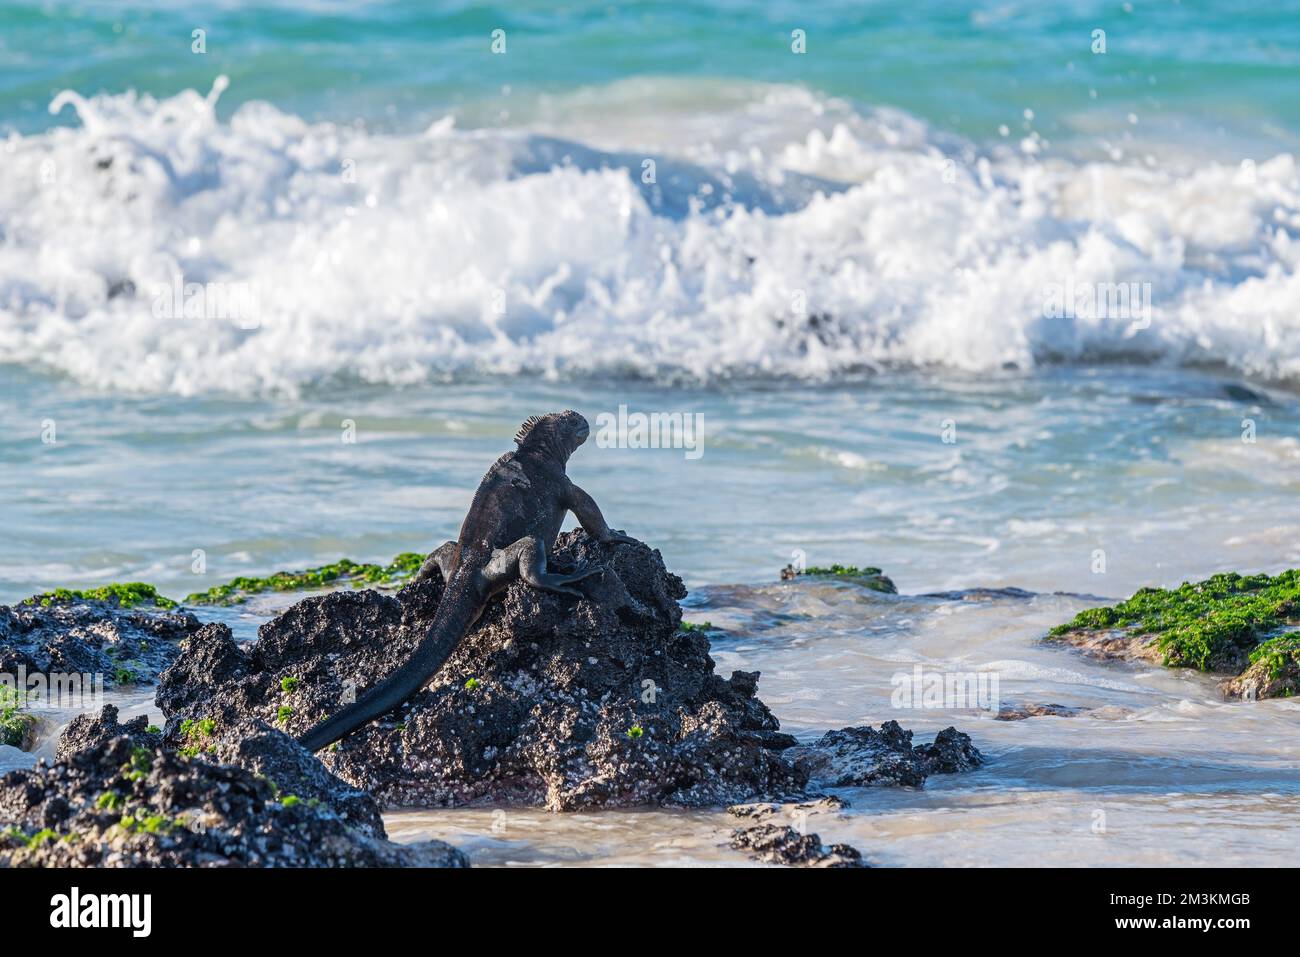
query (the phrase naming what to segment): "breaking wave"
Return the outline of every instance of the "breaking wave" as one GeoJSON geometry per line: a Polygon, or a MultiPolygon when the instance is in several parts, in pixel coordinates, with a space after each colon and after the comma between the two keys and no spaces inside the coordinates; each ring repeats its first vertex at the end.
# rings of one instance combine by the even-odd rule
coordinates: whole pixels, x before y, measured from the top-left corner
{"type": "Polygon", "coordinates": [[[955,140],[900,112],[863,109],[795,87],[735,85],[712,97],[666,96],[649,81],[616,84],[593,95],[605,112],[584,122],[581,107],[516,128],[460,129],[450,117],[412,134],[306,121],[260,102],[242,106],[227,122],[217,119],[221,77],[208,94],[58,96],[50,111],[75,110],[76,123],[0,142],[0,361],[53,370],[103,389],[165,393],[278,393],[333,380],[396,384],[467,374],[633,375],[700,379],[782,376],[819,379],[895,365],[984,370],[1051,362],[1140,361],[1221,366],[1267,381],[1300,381],[1300,178],[1293,155],[1237,164],[1122,157],[1100,162],[1056,156],[1031,130],[989,148],[955,140]],[[1134,301],[1088,308],[1085,291],[1133,290],[1134,301]]]}

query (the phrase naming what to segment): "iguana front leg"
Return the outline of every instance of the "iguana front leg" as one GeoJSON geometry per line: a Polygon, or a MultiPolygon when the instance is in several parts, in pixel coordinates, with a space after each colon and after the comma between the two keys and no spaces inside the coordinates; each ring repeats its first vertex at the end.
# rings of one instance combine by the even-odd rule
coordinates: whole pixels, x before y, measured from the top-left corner
{"type": "Polygon", "coordinates": [[[619,531],[611,530],[607,524],[599,508],[591,496],[575,484],[570,483],[569,496],[566,505],[575,516],[585,531],[599,542],[610,544],[619,543],[636,543],[637,540],[619,531]]]}

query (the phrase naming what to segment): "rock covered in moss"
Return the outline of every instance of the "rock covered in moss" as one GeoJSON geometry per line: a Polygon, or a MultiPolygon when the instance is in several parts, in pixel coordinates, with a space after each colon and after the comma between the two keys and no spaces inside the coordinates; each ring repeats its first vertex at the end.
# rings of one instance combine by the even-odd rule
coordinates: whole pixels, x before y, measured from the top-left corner
{"type": "Polygon", "coordinates": [[[781,570],[780,577],[782,581],[796,580],[801,577],[816,580],[834,580],[848,582],[876,591],[888,594],[897,594],[897,589],[893,581],[877,567],[846,566],[835,564],[828,566],[811,566],[801,569],[793,565],[787,565],[781,570]]]}
{"type": "Polygon", "coordinates": [[[9,747],[28,752],[35,744],[42,720],[27,710],[25,698],[16,689],[6,684],[0,684],[0,746],[9,747]]]}
{"type": "Polygon", "coordinates": [[[327,804],[278,792],[268,780],[245,769],[135,745],[125,736],[94,745],[52,765],[10,772],[0,778],[0,866],[119,867],[311,867],[466,866],[463,854],[436,840],[417,845],[396,845],[354,826],[327,804]]]}
{"type": "Polygon", "coordinates": [[[141,606],[150,606],[160,609],[176,608],[177,602],[160,594],[154,586],[140,582],[123,583],[113,583],[87,589],[58,588],[26,599],[19,604],[47,607],[54,605],[91,601],[104,602],[123,609],[141,606]]]}
{"type": "Polygon", "coordinates": [[[190,613],[150,604],[139,604],[112,593],[106,598],[85,598],[63,591],[30,599],[12,607],[0,606],[0,672],[33,674],[66,673],[103,675],[106,686],[150,683],[177,657],[179,642],[200,629],[201,623],[190,613]]]}
{"type": "Polygon", "coordinates": [[[65,760],[91,750],[112,739],[124,736],[132,745],[152,751],[161,749],[180,756],[240,767],[269,782],[275,793],[326,804],[350,825],[378,838],[386,837],[378,805],[369,795],[346,784],[288,735],[257,720],[235,725],[209,719],[172,721],[166,729],[151,728],[145,715],[120,724],[117,709],[106,704],[98,715],[79,715],[68,725],[57,745],[56,760],[65,760]]]}
{"type": "MultiPolygon", "coordinates": [[[[429,685],[397,711],[349,736],[320,755],[341,777],[390,804],[455,805],[495,802],[568,809],[656,804],[720,805],[757,796],[799,793],[804,777],[780,753],[793,742],[756,695],[757,674],[716,675],[705,635],[680,629],[681,580],[665,569],[659,553],[641,544],[603,546],[578,530],[560,536],[549,562],[562,572],[582,563],[605,565],[604,576],[582,582],[583,600],[543,592],[516,581],[492,600],[479,621],[429,685]]],[[[259,718],[298,735],[372,686],[404,662],[429,628],[444,586],[437,576],[390,596],[367,590],[308,597],[261,627],[257,644],[245,652],[222,626],[210,626],[186,642],[183,654],[161,679],[157,701],[172,722],[209,715],[233,723],[259,718]]]]}
{"type": "Polygon", "coordinates": [[[230,605],[242,602],[253,596],[267,592],[303,591],[337,587],[348,584],[358,587],[364,584],[379,586],[393,586],[405,581],[416,573],[425,559],[424,555],[409,552],[399,554],[387,565],[360,563],[344,558],[331,564],[293,572],[280,571],[265,577],[238,577],[229,582],[186,596],[185,603],[193,605],[230,605]]]}
{"type": "Polygon", "coordinates": [[[1289,698],[1300,694],[1300,632],[1289,631],[1259,643],[1251,653],[1249,666],[1237,677],[1221,683],[1220,688],[1226,697],[1253,700],[1272,698],[1289,698]]]}
{"type": "Polygon", "coordinates": [[[812,745],[793,748],[787,754],[812,783],[825,787],[854,787],[892,785],[922,787],[930,774],[954,773],[973,769],[983,763],[983,757],[967,735],[950,727],[940,732],[932,744],[912,746],[912,732],[904,729],[895,721],[888,721],[877,730],[867,727],[851,727],[829,732],[812,745]]]}
{"type": "Polygon", "coordinates": [[[1294,643],[1281,632],[1300,623],[1300,568],[1273,576],[1224,573],[1196,583],[1186,583],[1175,589],[1142,588],[1127,600],[1113,606],[1085,609],[1068,622],[1051,630],[1047,639],[1064,642],[1098,657],[1125,660],[1143,660],[1219,674],[1239,675],[1219,685],[1226,696],[1263,698],[1294,695],[1298,687],[1294,643]]]}

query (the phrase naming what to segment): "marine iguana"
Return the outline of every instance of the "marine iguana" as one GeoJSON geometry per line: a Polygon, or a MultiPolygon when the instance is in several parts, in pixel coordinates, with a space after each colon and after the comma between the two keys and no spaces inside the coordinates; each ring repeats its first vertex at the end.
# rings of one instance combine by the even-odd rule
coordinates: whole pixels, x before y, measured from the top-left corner
{"type": "Polygon", "coordinates": [[[553,546],[567,512],[572,512],[586,531],[601,543],[631,543],[637,540],[609,528],[593,498],[566,477],[567,458],[589,437],[589,424],[574,410],[528,418],[515,436],[517,448],[499,457],[482,479],[456,541],[447,541],[430,555],[413,580],[428,578],[437,567],[446,584],[431,626],[409,659],[365,696],[325,720],[297,740],[310,751],[318,751],[403,703],[427,684],[473,626],[491,597],[518,577],[534,587],[561,594],[583,597],[573,583],[603,573],[603,568],[587,566],[565,575],[547,571],[547,551],[553,546]]]}

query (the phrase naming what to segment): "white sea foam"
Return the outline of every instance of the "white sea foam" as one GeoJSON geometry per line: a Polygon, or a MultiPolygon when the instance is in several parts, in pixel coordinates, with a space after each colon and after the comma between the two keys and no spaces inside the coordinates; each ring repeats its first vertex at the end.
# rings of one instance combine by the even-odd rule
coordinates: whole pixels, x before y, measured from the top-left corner
{"type": "Polygon", "coordinates": [[[335,377],[396,384],[460,373],[626,373],[717,378],[766,374],[819,378],[882,365],[935,365],[969,370],[1114,358],[1223,365],[1266,380],[1300,381],[1300,179],[1294,157],[1284,154],[1251,166],[1203,165],[1188,169],[1080,162],[1015,153],[986,154],[935,133],[911,117],[869,111],[792,88],[759,88],[693,114],[652,115],[653,95],[620,124],[591,122],[587,139],[540,119],[527,129],[461,130],[450,119],[406,136],[301,120],[265,104],[246,104],[225,124],[213,114],[221,83],[207,97],[192,91],[172,97],[60,95],[51,110],[75,110],[78,123],[0,143],[0,361],[43,366],[108,389],[177,393],[290,391],[335,377]],[[1150,283],[1150,327],[1123,315],[1046,316],[1045,289],[1104,283],[1150,283]],[[177,278],[213,286],[194,312],[159,307],[157,291],[177,278]],[[234,321],[213,306],[213,289],[251,289],[257,300],[254,321],[234,321]],[[647,158],[655,161],[655,183],[642,182],[647,158]]]}

